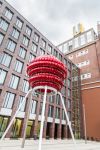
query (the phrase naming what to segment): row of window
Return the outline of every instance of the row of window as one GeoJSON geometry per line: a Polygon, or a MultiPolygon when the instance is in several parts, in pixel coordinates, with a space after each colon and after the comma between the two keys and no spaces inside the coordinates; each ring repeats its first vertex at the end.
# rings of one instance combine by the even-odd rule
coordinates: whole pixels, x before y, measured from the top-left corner
{"type": "MultiPolygon", "coordinates": [[[[15,98],[16,95],[14,93],[6,92],[6,94],[4,98],[4,101],[2,107],[5,108],[11,109],[13,106],[15,98]]],[[[30,112],[32,114],[36,114],[37,106],[38,102],[36,100],[32,100],[32,102],[30,112]]],[[[23,105],[20,109],[21,112],[24,112],[25,110],[26,105],[26,101],[25,101],[23,96],[19,96],[18,104],[18,108],[19,106],[22,102],[24,99],[24,104],[23,105]]],[[[53,117],[54,110],[54,106],[50,105],[49,106],[48,113],[48,117],[53,117]]],[[[60,108],[56,107],[55,116],[55,118],[60,118],[60,108]]],[[[65,114],[63,108],[62,111],[62,119],[65,119],[65,114]]],[[[42,107],[43,103],[41,103],[40,108],[39,114],[41,114],[42,110],[42,107]]],[[[72,115],[71,114],[70,111],[68,114],[72,115]]]]}
{"type": "Polygon", "coordinates": [[[77,64],[75,65],[80,68],[86,66],[90,64],[90,61],[88,60],[77,64]]]}
{"type": "MultiPolygon", "coordinates": [[[[84,56],[84,55],[88,54],[88,49],[84,50],[83,50],[77,53],[76,52],[76,57],[84,56]]],[[[68,58],[72,60],[74,56],[75,55],[72,55],[68,56],[68,58]]]]}
{"type": "Polygon", "coordinates": [[[95,32],[94,34],[93,30],[91,30],[77,37],[72,39],[73,40],[68,41],[65,43],[57,47],[64,53],[66,53],[73,50],[74,49],[84,45],[88,43],[93,41],[96,37],[95,32]]]}

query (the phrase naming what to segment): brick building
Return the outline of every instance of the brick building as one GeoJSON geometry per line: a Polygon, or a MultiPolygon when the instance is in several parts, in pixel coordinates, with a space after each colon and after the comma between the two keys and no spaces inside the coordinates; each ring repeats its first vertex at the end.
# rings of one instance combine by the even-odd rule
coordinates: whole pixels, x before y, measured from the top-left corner
{"type": "MultiPolygon", "coordinates": [[[[81,112],[80,108],[81,108],[80,82],[80,69],[76,66],[68,59],[64,55],[60,50],[56,47],[45,37],[30,23],[22,16],[10,5],[4,0],[0,0],[0,138],[5,130],[9,122],[13,116],[20,103],[29,89],[30,88],[27,80],[28,78],[26,72],[26,66],[29,61],[40,55],[51,54],[55,56],[67,65],[68,69],[68,78],[64,82],[64,86],[62,89],[63,98],[67,109],[69,118],[72,123],[73,130],[76,137],[79,138],[82,132],[81,112]],[[72,76],[76,76],[77,73],[78,80],[74,82],[72,80],[72,76]],[[73,93],[76,93],[76,97],[74,97],[73,93]]],[[[46,106],[44,130],[43,137],[49,136],[51,138],[69,138],[70,136],[68,125],[67,127],[64,112],[58,94],[57,96],[47,97],[47,102],[46,106]]],[[[40,124],[41,118],[42,96],[37,94],[31,99],[33,99],[28,123],[26,137],[34,137],[34,135],[39,135],[40,124]]],[[[17,116],[13,125],[9,131],[6,137],[22,137],[24,131],[26,118],[25,115],[27,112],[28,101],[26,101],[24,105],[20,110],[19,114],[17,116]]]]}
{"type": "MultiPolygon", "coordinates": [[[[81,32],[81,30],[75,34],[74,34],[73,38],[70,39],[58,45],[58,48],[65,54],[66,58],[68,58],[75,64],[80,68],[81,80],[81,84],[82,102],[82,106],[84,103],[85,108],[86,118],[86,126],[87,138],[89,139],[100,140],[100,129],[99,131],[100,121],[99,117],[100,115],[100,107],[99,109],[100,103],[100,23],[98,22],[97,26],[98,31],[98,35],[97,36],[92,27],[91,29],[81,32]]],[[[75,80],[77,80],[77,75],[76,77],[72,79],[75,80]]],[[[75,32],[75,27],[74,30],[75,32]]]]}

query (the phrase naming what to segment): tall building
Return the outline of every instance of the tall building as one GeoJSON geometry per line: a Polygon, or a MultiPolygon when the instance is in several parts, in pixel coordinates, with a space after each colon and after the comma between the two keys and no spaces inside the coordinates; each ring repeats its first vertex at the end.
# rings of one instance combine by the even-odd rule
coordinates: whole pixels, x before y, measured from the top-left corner
{"type": "MultiPolygon", "coordinates": [[[[83,104],[85,108],[86,120],[86,128],[87,138],[89,139],[96,140],[100,140],[100,134],[99,130],[100,120],[99,115],[100,117],[100,107],[99,109],[100,103],[100,23],[99,21],[97,26],[98,28],[98,34],[97,36],[92,27],[90,30],[84,31],[79,30],[79,32],[73,32],[76,33],[72,38],[58,45],[58,48],[65,54],[66,58],[69,58],[76,66],[80,68],[81,80],[81,84],[82,102],[82,106],[83,104]]],[[[72,79],[75,81],[77,80],[77,76],[72,79]]]]}
{"type": "MultiPolygon", "coordinates": [[[[80,81],[80,69],[76,66],[56,47],[44,36],[30,23],[21,15],[10,5],[4,0],[0,0],[0,137],[1,137],[10,121],[17,109],[19,105],[28,91],[30,87],[29,88],[28,78],[26,72],[26,67],[29,62],[36,57],[40,55],[51,54],[55,56],[63,62],[67,66],[68,70],[68,78],[64,81],[64,85],[61,92],[62,92],[63,97],[66,107],[71,124],[72,122],[73,131],[76,137],[80,138],[82,132],[81,114],[81,104],[80,81]],[[71,78],[77,75],[78,76],[78,80],[74,82],[71,78]],[[77,89],[74,88],[77,87],[77,89]]],[[[47,97],[47,102],[46,107],[44,128],[43,137],[58,138],[69,138],[70,134],[69,129],[66,123],[64,112],[58,95],[50,97],[52,96],[47,97]]],[[[32,104],[28,123],[26,137],[34,137],[35,135],[39,136],[40,125],[41,119],[42,99],[42,95],[35,94],[32,99],[32,104]]],[[[28,100],[24,102],[24,106],[20,109],[19,113],[16,118],[14,123],[6,136],[7,137],[22,137],[24,132],[26,119],[28,100]]]]}

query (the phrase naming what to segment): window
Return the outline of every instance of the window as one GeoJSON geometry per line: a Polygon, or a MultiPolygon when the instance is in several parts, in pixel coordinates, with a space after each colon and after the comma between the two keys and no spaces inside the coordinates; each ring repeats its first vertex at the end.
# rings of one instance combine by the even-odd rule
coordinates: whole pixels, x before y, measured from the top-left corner
{"type": "Polygon", "coordinates": [[[37,101],[33,100],[35,101],[32,100],[31,110],[30,113],[32,114],[36,114],[37,105],[37,101]]]}
{"type": "Polygon", "coordinates": [[[4,53],[3,53],[0,58],[0,63],[6,66],[7,67],[9,67],[12,59],[12,56],[8,55],[10,54],[4,53]]]}
{"type": "Polygon", "coordinates": [[[15,97],[15,94],[8,92],[6,92],[6,94],[4,98],[3,106],[1,107],[11,109],[13,105],[15,97]]]}
{"type": "Polygon", "coordinates": [[[5,79],[7,75],[7,72],[0,68],[0,83],[1,85],[4,84],[5,79]]]}
{"type": "Polygon", "coordinates": [[[85,35],[84,34],[80,36],[80,45],[84,45],[86,43],[85,39],[85,35]]]}
{"type": "Polygon", "coordinates": [[[34,35],[34,39],[38,44],[39,40],[39,36],[36,32],[34,35]]]}
{"type": "Polygon", "coordinates": [[[41,115],[42,111],[42,109],[43,103],[41,101],[40,106],[39,114],[41,115]]]}
{"type": "Polygon", "coordinates": [[[64,110],[62,108],[62,120],[65,120],[66,119],[64,110]]]}
{"type": "Polygon", "coordinates": [[[60,95],[56,95],[56,104],[59,105],[60,105],[60,95]]]}
{"type": "Polygon", "coordinates": [[[72,80],[68,79],[68,87],[71,88],[71,81],[72,80]]]}
{"type": "Polygon", "coordinates": [[[1,46],[4,36],[1,32],[0,34],[0,44],[1,46]]]}
{"type": "Polygon", "coordinates": [[[41,45],[45,50],[46,46],[46,40],[45,42],[42,38],[41,45]]]}
{"type": "Polygon", "coordinates": [[[48,113],[48,117],[53,117],[54,107],[50,105],[49,106],[48,113]]]}
{"type": "Polygon", "coordinates": [[[32,42],[32,49],[31,49],[35,54],[37,51],[37,45],[36,44],[32,42]]]}
{"type": "Polygon", "coordinates": [[[16,39],[18,39],[20,34],[20,32],[15,28],[13,28],[13,30],[11,34],[11,36],[12,36],[16,39]]]}
{"type": "Polygon", "coordinates": [[[60,116],[60,108],[55,107],[57,108],[56,109],[55,118],[58,118],[59,120],[60,116]]]}
{"type": "Polygon", "coordinates": [[[36,56],[31,53],[29,55],[29,62],[33,60],[33,58],[34,60],[36,56]]]}
{"type": "Polygon", "coordinates": [[[45,51],[44,50],[40,48],[40,55],[44,55],[45,53],[45,51]]]}
{"type": "Polygon", "coordinates": [[[49,95],[49,101],[50,103],[54,103],[55,96],[49,95]]]}
{"type": "Polygon", "coordinates": [[[24,99],[24,102],[22,106],[19,111],[24,112],[25,108],[26,100],[25,101],[23,96],[21,96],[19,97],[19,101],[18,108],[24,99]]]}
{"type": "Polygon", "coordinates": [[[23,64],[21,61],[17,60],[16,61],[14,69],[16,71],[19,73],[21,73],[22,72],[23,64]]]}
{"type": "Polygon", "coordinates": [[[58,57],[56,56],[58,56],[58,52],[54,49],[54,56],[58,57]]]}
{"type": "Polygon", "coordinates": [[[68,70],[68,78],[71,78],[71,71],[68,70]]]}
{"type": "Polygon", "coordinates": [[[20,47],[18,55],[22,58],[25,59],[26,54],[26,50],[22,47],[20,47]]]}
{"type": "Polygon", "coordinates": [[[17,89],[19,81],[20,78],[18,76],[12,75],[9,83],[9,87],[15,89],[17,89]]]}
{"type": "Polygon", "coordinates": [[[52,52],[52,48],[49,44],[48,46],[48,50],[51,54],[52,52]]]}
{"type": "Polygon", "coordinates": [[[29,84],[27,80],[23,80],[22,91],[26,93],[28,92],[29,88],[29,84]]]}
{"type": "Polygon", "coordinates": [[[67,61],[68,60],[64,59],[64,64],[67,65],[67,61]]]}
{"type": "Polygon", "coordinates": [[[90,61],[88,60],[77,64],[76,64],[79,68],[80,66],[80,68],[90,64],[90,61]]]}
{"type": "Polygon", "coordinates": [[[10,9],[6,8],[4,15],[10,20],[12,19],[13,15],[12,11],[10,9]]]}
{"type": "Polygon", "coordinates": [[[71,113],[72,112],[68,111],[68,116],[70,122],[71,120],[71,113]]]}
{"type": "Polygon", "coordinates": [[[87,33],[87,42],[91,42],[93,40],[92,37],[92,32],[90,31],[88,32],[87,33]]]}
{"type": "Polygon", "coordinates": [[[81,51],[76,54],[76,57],[79,57],[87,54],[88,53],[88,49],[81,51]]]}
{"type": "Polygon", "coordinates": [[[29,36],[31,36],[32,30],[30,27],[26,26],[26,34],[29,36]]]}
{"type": "Polygon", "coordinates": [[[72,90],[68,89],[68,97],[71,97],[71,91],[72,90]]]}
{"type": "Polygon", "coordinates": [[[71,109],[71,101],[72,100],[68,99],[68,109],[71,109]]]}
{"type": "Polygon", "coordinates": [[[87,79],[91,78],[91,73],[85,73],[87,74],[82,74],[81,76],[81,80],[87,79]]]}
{"type": "Polygon", "coordinates": [[[59,54],[59,58],[62,62],[62,56],[63,55],[59,54]]]}
{"type": "Polygon", "coordinates": [[[16,21],[16,26],[21,29],[23,24],[23,23],[18,17],[16,21]]]}
{"type": "Polygon", "coordinates": [[[9,23],[2,18],[0,18],[0,28],[4,30],[5,31],[7,31],[9,24],[9,23]]]}
{"type": "Polygon", "coordinates": [[[13,41],[9,39],[8,38],[7,45],[7,49],[12,52],[14,52],[14,51],[16,47],[16,43],[13,41]]]}
{"type": "Polygon", "coordinates": [[[69,43],[64,43],[66,44],[62,45],[63,53],[65,53],[70,49],[70,45],[67,44],[69,43]],[[68,48],[68,46],[69,46],[69,47],[68,48]]]}
{"type": "Polygon", "coordinates": [[[74,48],[77,48],[79,46],[78,37],[74,39],[74,48]]]}
{"type": "Polygon", "coordinates": [[[71,69],[71,64],[72,63],[68,62],[68,69],[71,69]]]}
{"type": "Polygon", "coordinates": [[[73,48],[73,41],[71,39],[68,43],[68,49],[70,52],[73,48]]]}
{"type": "Polygon", "coordinates": [[[22,43],[26,46],[28,47],[29,41],[29,39],[25,36],[23,36],[23,40],[22,43]]]}

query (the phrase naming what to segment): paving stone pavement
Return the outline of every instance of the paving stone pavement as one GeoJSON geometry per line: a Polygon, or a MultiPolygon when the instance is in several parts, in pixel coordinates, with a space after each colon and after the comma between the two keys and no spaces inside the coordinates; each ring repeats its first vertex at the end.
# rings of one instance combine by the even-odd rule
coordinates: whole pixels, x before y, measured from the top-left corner
{"type": "MultiPolygon", "coordinates": [[[[75,147],[72,140],[43,140],[42,145],[42,150],[100,150],[100,142],[89,141],[88,140],[86,145],[85,142],[82,140],[76,140],[76,149],[75,147]]],[[[23,140],[19,139],[21,140],[10,140],[4,139],[6,140],[0,141],[0,150],[38,150],[38,140],[26,140],[25,143],[25,147],[23,148],[21,148],[21,141],[23,140]]]]}

